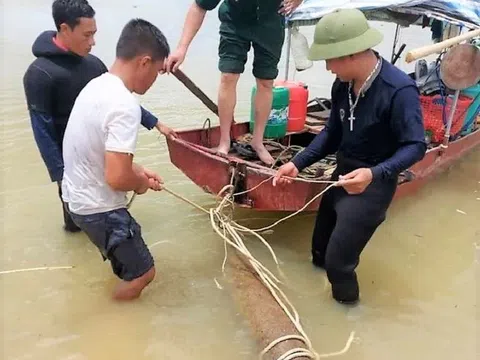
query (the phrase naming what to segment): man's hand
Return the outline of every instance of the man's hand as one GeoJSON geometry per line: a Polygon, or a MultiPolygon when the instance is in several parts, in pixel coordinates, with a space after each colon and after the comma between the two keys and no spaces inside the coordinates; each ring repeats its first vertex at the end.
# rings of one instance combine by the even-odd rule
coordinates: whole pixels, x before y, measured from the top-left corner
{"type": "Polygon", "coordinates": [[[145,168],[138,164],[133,163],[133,170],[143,181],[139,188],[136,189],[135,192],[140,195],[145,193],[149,189],[156,191],[162,190],[163,179],[157,174],[151,170],[145,168]]]}
{"type": "Polygon", "coordinates": [[[144,168],[144,174],[148,177],[149,181],[149,188],[155,191],[159,191],[162,190],[163,179],[157,174],[154,172],[146,168],[144,168]]]}
{"type": "Polygon", "coordinates": [[[279,13],[283,15],[289,15],[301,4],[303,0],[283,0],[280,8],[279,13]]]}
{"type": "Polygon", "coordinates": [[[292,180],[283,178],[283,176],[294,178],[298,175],[299,172],[293,162],[288,162],[288,163],[281,166],[278,170],[274,178],[273,179],[273,186],[277,186],[277,183],[281,185],[286,184],[291,184],[292,180]]]}
{"type": "Polygon", "coordinates": [[[341,186],[345,188],[346,191],[350,194],[360,194],[364,192],[364,191],[372,181],[373,177],[372,171],[367,168],[360,168],[349,173],[343,176],[339,176],[339,181],[337,182],[337,186],[341,186]]]}
{"type": "Polygon", "coordinates": [[[178,47],[168,58],[166,64],[166,73],[175,72],[178,68],[183,62],[185,58],[186,54],[186,48],[180,47],[178,47]]]}
{"type": "Polygon", "coordinates": [[[166,137],[172,140],[178,136],[174,130],[167,126],[159,123],[157,123],[157,126],[156,126],[160,133],[164,135],[166,137]]]}
{"type": "Polygon", "coordinates": [[[141,195],[147,192],[147,191],[150,187],[150,180],[146,175],[145,173],[137,173],[137,177],[138,175],[141,179],[142,180],[140,186],[135,189],[135,193],[141,195]]]}

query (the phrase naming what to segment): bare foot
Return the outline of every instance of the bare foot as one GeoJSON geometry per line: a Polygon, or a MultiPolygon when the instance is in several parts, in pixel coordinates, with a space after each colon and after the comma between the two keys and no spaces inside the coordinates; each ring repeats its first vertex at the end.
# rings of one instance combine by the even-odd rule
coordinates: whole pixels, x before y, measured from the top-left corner
{"type": "Polygon", "coordinates": [[[229,153],[230,147],[230,142],[226,143],[220,143],[218,147],[217,146],[216,151],[222,154],[227,155],[229,153]]]}
{"type": "Polygon", "coordinates": [[[252,148],[256,151],[259,158],[262,162],[269,166],[271,166],[275,161],[263,144],[264,143],[258,144],[256,144],[252,142],[251,144],[252,148]]]}

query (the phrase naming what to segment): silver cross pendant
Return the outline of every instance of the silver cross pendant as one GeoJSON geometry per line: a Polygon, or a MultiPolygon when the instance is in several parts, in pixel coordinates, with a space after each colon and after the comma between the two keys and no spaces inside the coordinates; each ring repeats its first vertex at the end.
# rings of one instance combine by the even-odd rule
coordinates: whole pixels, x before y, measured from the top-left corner
{"type": "Polygon", "coordinates": [[[350,131],[353,131],[353,122],[355,119],[354,115],[353,114],[352,112],[349,117],[350,127],[350,131]]]}

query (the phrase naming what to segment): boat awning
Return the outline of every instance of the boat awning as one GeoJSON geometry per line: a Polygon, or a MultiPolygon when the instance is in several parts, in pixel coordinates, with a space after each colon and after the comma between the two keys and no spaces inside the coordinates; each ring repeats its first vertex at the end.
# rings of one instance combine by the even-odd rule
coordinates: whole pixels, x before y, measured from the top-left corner
{"type": "Polygon", "coordinates": [[[374,20],[392,22],[405,26],[417,23],[421,25],[424,16],[444,21],[469,28],[480,28],[480,0],[459,0],[455,1],[437,0],[372,0],[304,0],[302,4],[290,16],[287,20],[294,25],[313,25],[323,16],[338,9],[347,8],[357,8],[363,11],[370,20],[374,20]]]}

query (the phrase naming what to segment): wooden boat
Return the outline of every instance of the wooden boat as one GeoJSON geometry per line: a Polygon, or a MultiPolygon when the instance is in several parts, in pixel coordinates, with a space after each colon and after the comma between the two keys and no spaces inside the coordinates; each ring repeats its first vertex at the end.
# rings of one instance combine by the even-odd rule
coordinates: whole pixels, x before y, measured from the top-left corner
{"type": "MultiPolygon", "coordinates": [[[[234,184],[236,194],[252,188],[253,190],[235,197],[235,202],[238,206],[263,211],[295,211],[300,209],[316,195],[326,188],[326,184],[296,181],[289,185],[275,188],[269,179],[275,174],[275,169],[269,168],[256,161],[248,160],[234,151],[227,156],[217,154],[213,149],[217,146],[220,134],[219,127],[206,126],[208,120],[203,127],[177,132],[179,138],[167,141],[171,162],[191,180],[207,193],[216,194],[227,184],[234,184]]],[[[413,193],[433,177],[448,168],[460,159],[468,152],[480,145],[480,129],[477,124],[477,128],[466,136],[461,136],[447,143],[430,146],[424,158],[401,175],[395,198],[402,197],[413,193]]],[[[287,133],[278,146],[270,145],[270,151],[275,158],[287,147],[295,146],[306,147],[322,128],[322,117],[315,117],[310,106],[309,120],[303,131],[292,133],[287,133]]],[[[317,175],[327,181],[335,163],[334,157],[322,161],[317,168],[317,175]]],[[[232,138],[239,139],[249,135],[249,122],[241,122],[232,124],[232,138]]],[[[380,10],[386,10],[385,16],[392,16],[393,8],[381,8],[374,16],[385,19],[380,10]]],[[[313,211],[318,208],[320,197],[304,210],[313,211]]],[[[474,21],[466,23],[473,27],[480,27],[480,14],[474,21]]],[[[457,14],[447,13],[450,19],[458,20],[457,14]]],[[[436,10],[444,19],[446,11],[436,10]]],[[[414,13],[415,7],[410,6],[407,11],[414,13]]],[[[425,11],[424,7],[420,7],[418,11],[425,11]]],[[[215,113],[211,105],[204,101],[215,113]]],[[[396,57],[393,50],[392,59],[396,57]]],[[[285,77],[289,78],[287,69],[285,77]]],[[[323,14],[329,11],[322,9],[323,14]]]]}
{"type": "MultiPolygon", "coordinates": [[[[232,177],[236,193],[253,188],[274,175],[275,171],[251,161],[245,160],[236,154],[226,157],[217,155],[211,148],[212,144],[217,144],[219,139],[219,127],[188,130],[178,132],[179,138],[172,140],[167,140],[171,161],[178,168],[190,179],[208,193],[217,194],[225,185],[230,184],[232,177]]],[[[414,165],[409,171],[400,177],[400,183],[397,189],[396,198],[413,193],[431,178],[455,163],[471,150],[480,145],[480,128],[467,135],[451,142],[446,149],[439,146],[429,149],[423,160],[414,165]]],[[[317,194],[325,188],[324,184],[301,182],[295,182],[290,185],[281,187],[273,187],[272,181],[267,181],[256,189],[246,194],[238,196],[235,200],[238,206],[268,211],[295,211],[301,208],[317,194]]],[[[284,140],[293,144],[306,146],[315,135],[315,130],[307,130],[303,133],[288,134],[284,140]]],[[[237,136],[248,133],[248,123],[235,123],[233,131],[237,136]]],[[[306,211],[312,211],[318,208],[320,198],[307,207],[306,211]]]]}

